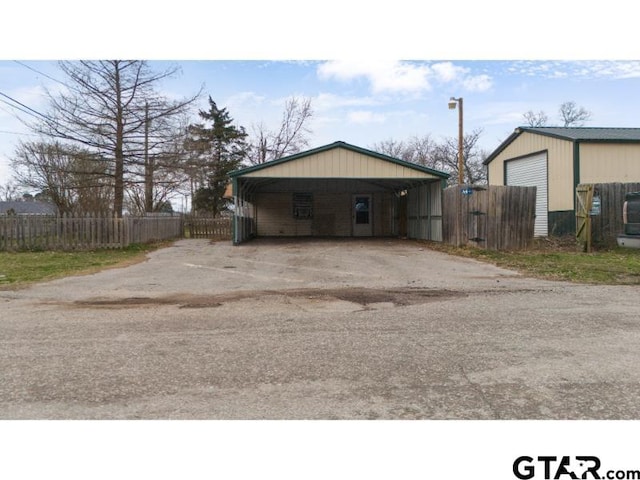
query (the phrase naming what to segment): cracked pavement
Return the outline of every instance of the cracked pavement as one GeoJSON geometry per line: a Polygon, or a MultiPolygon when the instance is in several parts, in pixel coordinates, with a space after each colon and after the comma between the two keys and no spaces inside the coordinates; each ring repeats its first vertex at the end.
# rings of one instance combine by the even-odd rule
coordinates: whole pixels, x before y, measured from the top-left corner
{"type": "Polygon", "coordinates": [[[149,255],[144,263],[85,276],[70,277],[17,290],[0,291],[0,419],[640,419],[639,322],[636,287],[578,285],[534,279],[490,265],[429,250],[421,243],[403,240],[258,240],[240,246],[186,239],[149,255]]]}

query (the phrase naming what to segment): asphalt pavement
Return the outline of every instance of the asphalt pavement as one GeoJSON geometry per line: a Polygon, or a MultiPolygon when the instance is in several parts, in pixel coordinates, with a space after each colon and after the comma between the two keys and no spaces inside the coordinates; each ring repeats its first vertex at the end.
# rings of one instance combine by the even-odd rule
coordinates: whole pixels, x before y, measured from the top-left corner
{"type": "Polygon", "coordinates": [[[411,240],[371,240],[257,240],[235,247],[225,242],[187,239],[150,254],[145,262],[90,275],[70,277],[17,290],[0,290],[0,419],[640,419],[640,312],[637,287],[581,285],[535,279],[470,259],[448,256],[411,240]]]}

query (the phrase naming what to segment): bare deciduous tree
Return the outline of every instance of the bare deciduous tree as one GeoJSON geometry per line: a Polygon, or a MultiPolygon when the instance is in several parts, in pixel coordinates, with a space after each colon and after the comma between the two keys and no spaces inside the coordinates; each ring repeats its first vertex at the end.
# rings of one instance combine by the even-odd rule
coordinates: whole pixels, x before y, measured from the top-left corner
{"type": "Polygon", "coordinates": [[[371,150],[394,158],[403,159],[404,161],[407,150],[407,146],[404,141],[400,140],[400,141],[390,138],[389,139],[380,141],[373,144],[368,148],[371,150]]]}
{"type": "MultiPolygon", "coordinates": [[[[583,107],[577,106],[574,101],[566,101],[561,104],[559,108],[559,118],[563,127],[579,127],[583,126],[585,122],[590,120],[592,115],[590,112],[583,107]]],[[[527,126],[532,127],[544,127],[548,125],[549,119],[546,113],[542,110],[536,113],[530,110],[522,114],[527,126]]]]}
{"type": "Polygon", "coordinates": [[[179,101],[168,101],[157,92],[156,88],[160,81],[177,73],[177,66],[158,73],[152,72],[146,61],[105,60],[97,61],[60,62],[60,67],[66,78],[67,91],[57,94],[48,93],[51,108],[44,120],[32,126],[35,131],[46,136],[72,142],[89,150],[101,161],[108,162],[113,175],[113,212],[122,216],[125,188],[132,175],[140,174],[137,167],[145,165],[146,153],[156,145],[162,143],[166,131],[162,128],[150,129],[149,125],[161,125],[161,120],[181,113],[195,101],[199,95],[179,101]]]}
{"type": "Polygon", "coordinates": [[[10,181],[5,184],[0,186],[0,201],[13,201],[17,200],[22,196],[18,186],[15,182],[10,181]]]}
{"type": "Polygon", "coordinates": [[[190,153],[185,149],[188,126],[188,120],[186,116],[179,116],[163,117],[148,125],[146,132],[146,145],[143,165],[132,165],[130,169],[131,178],[128,183],[127,194],[129,211],[137,213],[164,211],[172,196],[179,194],[188,194],[189,172],[189,166],[188,162],[190,153]]]}
{"type": "Polygon", "coordinates": [[[249,160],[251,164],[256,165],[297,153],[309,146],[308,137],[312,132],[308,124],[313,114],[311,99],[307,98],[299,98],[294,96],[287,99],[279,127],[277,131],[271,131],[262,122],[252,127],[253,137],[250,141],[250,153],[249,160]]]}
{"type": "MultiPolygon", "coordinates": [[[[483,150],[478,149],[477,143],[482,133],[482,129],[477,129],[469,133],[465,134],[463,140],[463,152],[464,182],[471,185],[478,184],[483,184],[487,182],[486,168],[483,164],[484,159],[487,157],[488,153],[483,150]]],[[[458,137],[449,137],[435,147],[434,152],[434,159],[438,169],[446,172],[450,174],[449,182],[453,183],[457,181],[458,175],[458,137]]]]}
{"type": "Polygon", "coordinates": [[[574,101],[568,101],[561,104],[559,108],[559,114],[564,127],[578,127],[583,126],[585,122],[591,119],[592,114],[583,107],[578,107],[574,101]]]}
{"type": "Polygon", "coordinates": [[[58,142],[49,143],[43,141],[39,142],[20,142],[12,160],[12,166],[16,179],[20,185],[39,192],[40,198],[45,197],[55,204],[60,214],[78,210],[89,212],[96,212],[108,209],[113,199],[113,174],[108,169],[108,164],[98,159],[88,150],[62,144],[58,142]]]}
{"type": "Polygon", "coordinates": [[[149,181],[135,183],[131,183],[127,190],[128,206],[128,210],[133,213],[156,212],[165,210],[168,201],[170,203],[172,197],[187,193],[184,186],[188,184],[189,179],[185,169],[182,163],[184,157],[182,153],[177,153],[174,155],[167,153],[164,155],[155,155],[153,175],[153,183],[150,189],[149,181]]]}
{"type": "Polygon", "coordinates": [[[431,168],[437,168],[435,161],[434,152],[436,144],[428,134],[422,137],[414,136],[406,141],[398,141],[390,139],[375,143],[369,149],[389,156],[420,165],[431,168]]]}
{"type": "MultiPolygon", "coordinates": [[[[390,139],[374,144],[370,149],[396,158],[445,172],[450,174],[450,182],[455,182],[458,177],[458,137],[445,138],[441,143],[434,142],[428,134],[422,137],[415,136],[406,141],[398,141],[390,139]]],[[[482,133],[482,129],[478,129],[465,135],[463,142],[464,156],[465,182],[471,184],[479,184],[486,183],[486,169],[482,162],[487,157],[488,153],[478,149],[477,143],[482,133]]]]}
{"type": "Polygon", "coordinates": [[[544,111],[540,111],[535,114],[531,109],[523,114],[527,126],[534,127],[542,127],[547,125],[548,121],[548,117],[544,111]]]}

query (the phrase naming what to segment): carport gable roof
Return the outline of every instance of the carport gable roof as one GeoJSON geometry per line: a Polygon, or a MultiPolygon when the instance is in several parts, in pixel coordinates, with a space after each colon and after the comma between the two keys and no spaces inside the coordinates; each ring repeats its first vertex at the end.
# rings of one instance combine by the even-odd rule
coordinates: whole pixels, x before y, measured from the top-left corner
{"type": "Polygon", "coordinates": [[[597,127],[517,127],[512,134],[493,151],[482,164],[486,165],[494,159],[510,144],[523,133],[527,132],[574,142],[611,143],[640,143],[640,128],[597,127]]]}
{"type": "MultiPolygon", "coordinates": [[[[404,178],[414,177],[437,179],[447,179],[449,174],[369,150],[340,141],[303,152],[255,166],[245,168],[229,173],[232,178],[242,177],[283,178],[287,177],[279,166],[307,158],[335,149],[342,149],[396,165],[404,178]]],[[[369,178],[373,176],[364,172],[359,161],[359,165],[354,167],[348,178],[369,178]]],[[[346,178],[342,175],[331,173],[326,173],[319,175],[310,174],[307,178],[346,178]]],[[[399,178],[386,176],[381,178],[399,178]]]]}

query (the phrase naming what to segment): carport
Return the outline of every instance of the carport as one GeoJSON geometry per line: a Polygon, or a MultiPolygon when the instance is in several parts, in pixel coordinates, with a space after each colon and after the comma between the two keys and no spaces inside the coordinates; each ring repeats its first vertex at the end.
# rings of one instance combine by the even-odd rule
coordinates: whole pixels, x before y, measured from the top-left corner
{"type": "Polygon", "coordinates": [[[442,241],[442,192],[449,174],[338,141],[334,143],[231,173],[234,206],[233,223],[233,243],[238,244],[255,237],[281,236],[292,237],[302,236],[341,237],[404,237],[442,241]]]}

